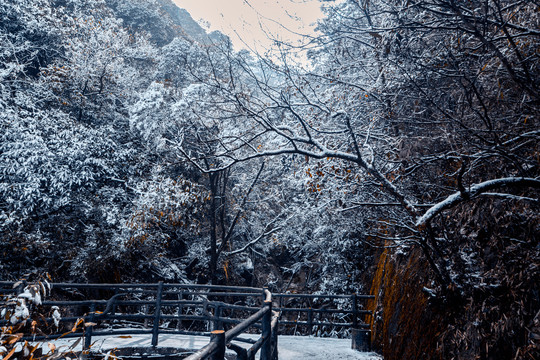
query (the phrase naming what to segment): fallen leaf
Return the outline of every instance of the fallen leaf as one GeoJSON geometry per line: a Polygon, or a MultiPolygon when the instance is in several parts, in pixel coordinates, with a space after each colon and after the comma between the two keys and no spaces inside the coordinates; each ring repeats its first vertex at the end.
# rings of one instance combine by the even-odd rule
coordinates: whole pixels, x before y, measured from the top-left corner
{"type": "Polygon", "coordinates": [[[76,331],[78,326],[83,322],[84,322],[84,319],[80,318],[79,318],[74,325],[71,331],[74,332],[76,331]]]}
{"type": "Polygon", "coordinates": [[[23,335],[22,333],[18,333],[18,334],[13,335],[9,337],[8,336],[7,344],[9,345],[13,344],[19,340],[23,335]]]}

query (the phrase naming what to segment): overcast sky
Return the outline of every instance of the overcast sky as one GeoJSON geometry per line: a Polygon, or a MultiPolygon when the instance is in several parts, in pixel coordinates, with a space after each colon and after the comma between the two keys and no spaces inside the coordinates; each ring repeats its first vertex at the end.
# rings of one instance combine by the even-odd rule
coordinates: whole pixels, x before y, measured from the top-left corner
{"type": "Polygon", "coordinates": [[[263,30],[267,31],[271,36],[276,36],[283,40],[297,42],[301,37],[291,32],[312,35],[315,21],[322,16],[320,8],[321,4],[318,0],[173,0],[178,6],[187,10],[196,21],[203,20],[210,23],[210,30],[219,30],[230,36],[237,50],[243,47],[242,40],[250,46],[257,42],[257,50],[262,51],[271,44],[263,30]]]}

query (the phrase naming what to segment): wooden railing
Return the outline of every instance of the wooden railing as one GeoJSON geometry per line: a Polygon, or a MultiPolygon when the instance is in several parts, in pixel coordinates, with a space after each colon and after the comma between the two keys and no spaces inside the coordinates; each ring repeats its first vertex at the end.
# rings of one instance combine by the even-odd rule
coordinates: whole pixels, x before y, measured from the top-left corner
{"type": "Polygon", "coordinates": [[[278,314],[272,314],[272,296],[270,292],[265,289],[266,297],[262,308],[256,313],[226,332],[222,330],[216,330],[211,333],[210,343],[206,346],[194,354],[184,360],[200,360],[208,358],[215,360],[224,360],[226,345],[237,353],[237,359],[242,360],[249,360],[254,359],[255,355],[260,349],[260,360],[278,360],[277,344],[278,314]],[[231,341],[235,339],[241,334],[260,320],[262,324],[262,333],[260,338],[247,350],[237,345],[231,344],[231,341]]]}
{"type": "Polygon", "coordinates": [[[369,323],[372,323],[373,311],[367,308],[366,300],[375,298],[374,296],[357,294],[347,295],[305,294],[279,294],[272,294],[278,301],[278,306],[274,309],[280,313],[280,334],[307,335],[351,337],[352,343],[352,348],[359,351],[371,351],[371,331],[369,323]],[[291,301],[296,305],[290,306],[291,301]]]}
{"type": "MultiPolygon", "coordinates": [[[[157,346],[160,334],[178,334],[210,336],[210,331],[200,331],[204,327],[217,330],[225,323],[239,324],[244,318],[237,319],[221,315],[224,309],[233,311],[252,312],[260,311],[259,307],[236,305],[214,300],[221,298],[245,300],[251,298],[252,302],[263,302],[266,296],[262,288],[180,284],[165,284],[161,282],[156,284],[88,284],[52,283],[53,295],[41,304],[48,307],[57,306],[68,316],[62,316],[60,323],[69,328],[81,317],[86,323],[101,323],[119,321],[126,322],[131,321],[141,329],[123,329],[105,330],[95,326],[88,326],[83,331],[77,331],[66,334],[53,334],[23,338],[30,340],[40,340],[84,336],[85,349],[89,347],[93,336],[152,334],[152,346],[157,346]],[[105,293],[111,294],[109,299],[59,300],[59,296],[74,298],[81,290],[101,296],[105,293]],[[177,321],[176,328],[159,328],[162,321],[177,321]],[[183,326],[186,322],[191,325],[195,322],[200,322],[196,330],[192,330],[187,326],[183,326]],[[117,314],[119,307],[129,310],[117,314]],[[144,296],[153,299],[132,299],[144,296]],[[171,309],[176,309],[175,313],[171,314],[171,309]],[[169,312],[162,312],[165,307],[169,312]],[[141,314],[140,309],[145,309],[141,314]],[[139,309],[136,313],[133,309],[139,309]]],[[[18,290],[12,288],[14,282],[0,282],[0,295],[21,292],[26,284],[21,284],[18,290]]],[[[50,324],[54,322],[52,317],[41,319],[50,324]]],[[[6,324],[7,320],[0,320],[0,326],[6,324]]],[[[250,343],[250,339],[240,339],[250,343]]]]}
{"type": "Polygon", "coordinates": [[[358,294],[346,295],[306,294],[273,293],[273,297],[278,300],[278,307],[273,310],[278,311],[283,314],[280,319],[280,325],[285,325],[301,326],[307,329],[307,335],[313,335],[313,326],[325,326],[360,329],[369,329],[369,325],[360,319],[361,316],[372,316],[373,312],[364,307],[360,309],[359,302],[374,298],[372,295],[362,295],[358,294]],[[312,302],[325,303],[334,300],[339,300],[349,302],[348,306],[351,310],[343,309],[343,305],[338,309],[333,309],[326,307],[321,307],[317,308],[312,306],[312,302]],[[325,321],[315,319],[316,314],[328,314],[348,316],[350,320],[345,322],[325,321]],[[306,300],[308,303],[306,307],[289,307],[283,302],[287,299],[306,300]],[[287,313],[305,314],[305,320],[285,320],[287,313]]]}
{"type": "MultiPolygon", "coordinates": [[[[358,307],[358,301],[373,298],[367,295],[270,294],[268,290],[260,288],[186,284],[165,284],[161,282],[156,284],[89,284],[53,283],[54,294],[43,302],[44,306],[58,306],[68,313],[60,319],[70,329],[73,323],[82,318],[86,323],[95,325],[88,326],[84,330],[61,334],[55,333],[44,336],[34,336],[22,338],[35,341],[65,337],[84,337],[84,348],[88,349],[92,343],[92,336],[152,334],[152,346],[158,346],[159,334],[178,334],[210,336],[210,343],[187,359],[222,359],[226,346],[237,353],[237,359],[252,359],[259,350],[263,360],[277,359],[277,335],[280,327],[285,332],[289,326],[307,328],[307,335],[311,335],[314,327],[329,326],[364,330],[369,342],[368,326],[358,318],[362,315],[372,316],[371,311],[358,307]],[[350,301],[349,309],[306,306],[302,307],[290,307],[285,305],[292,300],[309,304],[333,301],[350,301]],[[138,325],[138,329],[104,329],[99,325],[119,321],[126,325],[138,325]],[[256,340],[239,336],[252,328],[261,329],[261,336],[256,340]],[[101,297],[101,299],[61,300],[60,297],[75,298],[86,290],[86,297],[101,297]],[[320,318],[324,314],[348,319],[344,323],[320,318]],[[232,343],[232,340],[253,344],[248,350],[232,343]],[[169,322],[167,329],[160,325],[165,321],[169,322]],[[296,320],[291,318],[290,314],[296,314],[296,320]],[[232,317],[240,311],[240,317],[232,317]],[[234,302],[243,302],[246,304],[234,304],[234,302]],[[277,305],[273,309],[272,300],[277,305]],[[262,306],[254,306],[258,302],[262,306]]],[[[21,292],[25,284],[13,289],[14,282],[0,282],[0,295],[21,292]]],[[[53,318],[42,318],[49,324],[53,323],[53,318]]],[[[0,320],[0,326],[4,325],[5,320],[0,320]]]]}

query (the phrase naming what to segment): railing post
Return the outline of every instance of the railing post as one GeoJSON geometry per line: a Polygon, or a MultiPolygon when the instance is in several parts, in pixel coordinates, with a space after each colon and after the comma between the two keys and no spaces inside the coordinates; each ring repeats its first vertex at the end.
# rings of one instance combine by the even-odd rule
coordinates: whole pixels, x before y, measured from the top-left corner
{"type": "MultiPolygon", "coordinates": [[[[150,306],[147,304],[146,303],[143,307],[144,316],[145,315],[149,315],[150,306]]],[[[149,326],[149,318],[145,318],[144,321],[144,328],[148,328],[149,326]]]]}
{"type": "Polygon", "coordinates": [[[212,330],[213,323],[209,322],[211,321],[210,318],[211,315],[208,310],[208,302],[207,298],[203,298],[202,311],[205,317],[205,320],[207,329],[212,330]]]}
{"type": "Polygon", "coordinates": [[[311,307],[309,307],[308,310],[307,314],[308,318],[307,320],[308,324],[308,335],[311,336],[312,336],[313,317],[313,311],[311,307]]]}
{"type": "Polygon", "coordinates": [[[352,322],[353,328],[358,328],[358,321],[357,306],[358,308],[357,300],[357,296],[355,292],[352,296],[352,317],[353,315],[352,322]]]}
{"type": "Polygon", "coordinates": [[[352,343],[352,349],[357,350],[363,352],[371,351],[371,331],[364,329],[357,329],[353,328],[351,329],[352,343]]]}
{"type": "Polygon", "coordinates": [[[222,312],[222,307],[218,304],[219,305],[215,305],[214,315],[215,319],[213,323],[214,330],[222,330],[222,323],[220,319],[222,312]]]}
{"type": "Polygon", "coordinates": [[[225,336],[225,331],[223,330],[215,330],[211,332],[211,337],[210,342],[212,343],[216,343],[217,345],[217,350],[210,358],[210,360],[224,360],[225,358],[225,351],[226,347],[225,336]]]}
{"type": "MultiPolygon", "coordinates": [[[[85,331],[84,340],[83,350],[87,350],[90,349],[92,337],[93,327],[93,325],[89,325],[91,326],[85,327],[85,331]]],[[[89,322],[93,324],[95,313],[95,304],[93,301],[90,308],[89,318],[89,322]]]]}
{"type": "Polygon", "coordinates": [[[161,304],[163,288],[163,281],[159,281],[157,290],[156,299],[156,306],[155,311],[153,328],[152,335],[152,347],[156,347],[158,343],[159,324],[161,313],[161,304]]]}
{"type": "Polygon", "coordinates": [[[272,354],[271,359],[274,360],[278,360],[278,341],[279,321],[279,314],[275,313],[271,323],[272,327],[272,340],[272,354]]]}
{"type": "MultiPolygon", "coordinates": [[[[114,301],[113,304],[112,309],[112,313],[113,315],[116,314],[117,307],[116,305],[116,301],[114,301]]],[[[114,291],[113,299],[118,293],[118,288],[116,287],[114,291]]]]}
{"type": "Polygon", "coordinates": [[[359,329],[358,326],[358,299],[356,293],[351,296],[352,298],[352,317],[353,315],[351,333],[352,341],[351,348],[363,352],[367,351],[371,351],[371,330],[359,329]]]}
{"type": "Polygon", "coordinates": [[[272,300],[265,300],[264,305],[268,310],[264,315],[262,319],[262,336],[265,340],[265,341],[261,348],[260,360],[271,360],[272,352],[271,326],[272,310],[272,300]]]}
{"type": "MultiPolygon", "coordinates": [[[[181,320],[183,313],[183,305],[184,304],[180,303],[178,308],[178,312],[177,314],[178,318],[177,325],[177,330],[181,330],[182,326],[182,320],[181,320]]],[[[184,294],[183,289],[178,296],[178,300],[182,301],[183,299],[184,301],[184,294]]]]}

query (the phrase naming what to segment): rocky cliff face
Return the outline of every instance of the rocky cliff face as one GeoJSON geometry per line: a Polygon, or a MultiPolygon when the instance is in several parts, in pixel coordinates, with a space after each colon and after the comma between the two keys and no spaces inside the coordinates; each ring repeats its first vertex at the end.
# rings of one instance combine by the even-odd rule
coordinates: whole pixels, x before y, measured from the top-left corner
{"type": "Polygon", "coordinates": [[[223,39],[224,35],[218,32],[214,32],[209,34],[196,22],[186,10],[180,8],[170,0],[155,0],[133,3],[132,1],[120,0],[106,0],[108,6],[114,11],[115,15],[123,20],[125,25],[131,28],[135,31],[144,31],[150,34],[152,42],[159,46],[163,46],[168,44],[176,37],[182,37],[191,41],[206,44],[223,39]]]}
{"type": "Polygon", "coordinates": [[[372,327],[375,343],[387,359],[535,359],[540,357],[540,313],[537,308],[540,301],[540,278],[538,238],[539,226],[538,220],[530,221],[533,212],[539,210],[536,205],[530,204],[517,207],[491,200],[479,202],[471,208],[463,207],[453,212],[447,225],[456,240],[448,243],[445,251],[447,262],[451,267],[456,287],[446,289],[434,286],[434,277],[419,251],[413,251],[406,255],[393,253],[387,248],[379,257],[371,291],[376,297],[376,316],[372,327]]]}

